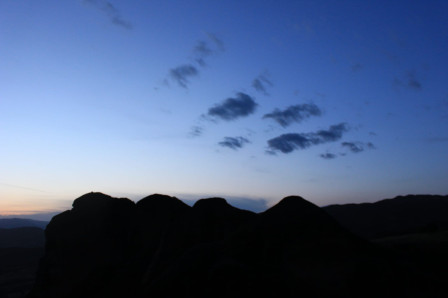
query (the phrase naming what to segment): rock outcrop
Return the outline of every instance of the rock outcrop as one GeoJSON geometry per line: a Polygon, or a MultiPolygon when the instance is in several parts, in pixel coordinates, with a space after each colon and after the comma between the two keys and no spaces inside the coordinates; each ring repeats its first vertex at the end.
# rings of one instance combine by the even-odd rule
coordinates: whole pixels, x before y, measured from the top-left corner
{"type": "Polygon", "coordinates": [[[234,297],[369,297],[416,296],[431,293],[428,281],[409,271],[407,267],[364,240],[360,239],[343,228],[325,211],[300,197],[287,197],[265,212],[258,214],[232,207],[223,198],[200,199],[192,208],[176,198],[162,195],[153,195],[134,203],[127,199],[118,199],[99,193],[89,193],[75,200],[72,209],[55,216],[46,228],[46,253],[40,264],[36,285],[28,297],[234,297]]]}

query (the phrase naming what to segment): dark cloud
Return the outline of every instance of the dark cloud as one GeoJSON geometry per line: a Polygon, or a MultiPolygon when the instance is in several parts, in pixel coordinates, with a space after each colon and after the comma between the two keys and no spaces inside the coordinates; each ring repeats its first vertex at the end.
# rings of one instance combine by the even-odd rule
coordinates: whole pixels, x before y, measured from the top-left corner
{"type": "Polygon", "coordinates": [[[206,63],[204,59],[213,53],[213,51],[209,46],[207,42],[203,41],[199,41],[196,46],[195,45],[194,51],[196,58],[195,57],[196,62],[200,65],[205,67],[206,63]]]}
{"type": "Polygon", "coordinates": [[[207,33],[207,37],[213,42],[216,47],[218,51],[225,51],[225,47],[223,41],[214,34],[212,33],[207,33]]]}
{"type": "MultiPolygon", "coordinates": [[[[203,67],[206,65],[206,58],[218,52],[223,50],[223,45],[222,41],[212,34],[208,33],[207,36],[209,40],[199,40],[193,49],[193,62],[190,58],[191,63],[187,63],[176,67],[172,69],[170,69],[168,77],[172,80],[178,83],[182,88],[188,88],[189,80],[192,77],[199,75],[199,69],[192,64],[196,63],[203,67]]],[[[167,79],[163,82],[167,83],[167,79]]]]}
{"type": "Polygon", "coordinates": [[[273,84],[266,76],[266,75],[261,74],[252,81],[252,87],[257,91],[264,94],[265,95],[269,95],[267,91],[267,87],[272,87],[273,85],[273,84]]]}
{"type": "Polygon", "coordinates": [[[324,154],[320,154],[320,156],[321,158],[329,160],[330,159],[335,159],[337,156],[334,154],[330,153],[326,153],[324,154]]]}
{"type": "Polygon", "coordinates": [[[294,122],[300,123],[303,120],[312,116],[320,116],[322,113],[318,106],[314,104],[303,104],[299,105],[294,105],[289,107],[282,111],[276,108],[272,113],[266,114],[263,117],[264,119],[271,118],[281,125],[282,127],[286,127],[290,125],[294,122]]]}
{"type": "Polygon", "coordinates": [[[330,126],[329,130],[320,130],[316,132],[308,133],[292,133],[284,134],[272,139],[268,140],[268,147],[267,154],[274,154],[279,151],[283,153],[290,153],[295,150],[302,150],[314,145],[318,145],[324,143],[336,141],[342,138],[344,132],[348,131],[348,126],[344,123],[339,124],[330,126]]]}
{"type": "Polygon", "coordinates": [[[219,52],[224,51],[224,45],[222,41],[213,34],[209,33],[207,33],[208,40],[199,40],[195,46],[193,50],[194,56],[195,61],[201,66],[205,66],[206,64],[206,59],[210,56],[219,52]]]}
{"type": "Polygon", "coordinates": [[[271,148],[267,151],[274,154],[276,151],[280,151],[283,153],[289,153],[297,149],[304,149],[311,146],[311,142],[305,135],[296,133],[287,133],[289,134],[284,134],[272,139],[268,140],[268,147],[271,148]]]}
{"type": "Polygon", "coordinates": [[[194,137],[198,137],[202,135],[204,130],[205,129],[201,126],[193,126],[190,131],[189,136],[194,137]]]}
{"type": "Polygon", "coordinates": [[[422,85],[420,81],[418,80],[414,71],[408,71],[406,75],[403,79],[395,78],[393,82],[395,86],[401,86],[418,91],[422,89],[422,85]]]}
{"type": "Polygon", "coordinates": [[[198,42],[194,49],[194,52],[197,53],[197,54],[205,57],[208,56],[213,53],[213,51],[210,47],[206,41],[201,40],[201,41],[198,42]]]}
{"type": "Polygon", "coordinates": [[[348,131],[348,127],[346,123],[340,123],[340,124],[329,126],[331,127],[327,130],[319,130],[318,132],[310,134],[313,139],[315,139],[314,143],[318,144],[323,143],[335,141],[341,139],[344,132],[348,131]]]}
{"type": "Polygon", "coordinates": [[[252,97],[244,93],[237,93],[236,98],[229,98],[221,103],[209,109],[207,115],[212,117],[221,119],[227,121],[234,120],[241,117],[245,117],[251,114],[256,110],[257,104],[252,97]]]}
{"type": "Polygon", "coordinates": [[[344,142],[340,144],[344,147],[347,147],[350,151],[354,153],[358,153],[366,150],[367,149],[375,149],[375,147],[372,143],[368,142],[369,143],[355,142],[344,142]]]}
{"type": "Polygon", "coordinates": [[[220,146],[227,147],[231,149],[236,150],[241,148],[246,144],[251,142],[247,139],[243,137],[225,137],[224,140],[218,143],[220,146]]]}
{"type": "Polygon", "coordinates": [[[350,142],[343,142],[341,145],[348,148],[351,152],[356,153],[358,153],[364,151],[364,147],[361,143],[357,142],[358,143],[350,142]]]}
{"type": "Polygon", "coordinates": [[[132,29],[132,24],[128,21],[122,18],[122,17],[119,11],[113,4],[108,1],[100,0],[85,0],[85,2],[89,3],[94,6],[98,9],[102,11],[110,20],[113,24],[129,30],[132,29]]]}
{"type": "Polygon", "coordinates": [[[170,70],[169,75],[172,80],[178,83],[181,87],[186,88],[188,87],[189,79],[191,77],[197,76],[199,73],[196,67],[190,64],[184,64],[186,65],[182,65],[170,70]]]}

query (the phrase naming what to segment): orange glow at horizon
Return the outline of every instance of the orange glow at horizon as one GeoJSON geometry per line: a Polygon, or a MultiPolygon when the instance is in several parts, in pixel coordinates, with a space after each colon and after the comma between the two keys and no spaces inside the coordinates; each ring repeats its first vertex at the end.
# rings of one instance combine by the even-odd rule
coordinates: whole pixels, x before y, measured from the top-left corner
{"type": "Polygon", "coordinates": [[[63,211],[65,208],[58,208],[54,206],[48,206],[48,204],[44,205],[27,204],[24,202],[11,204],[7,202],[2,201],[0,204],[0,216],[4,216],[25,215],[30,215],[38,213],[47,213],[59,211],[63,211]]]}
{"type": "Polygon", "coordinates": [[[45,213],[56,212],[66,210],[71,208],[71,201],[53,198],[53,195],[36,194],[21,192],[16,190],[14,191],[4,191],[0,192],[0,216],[30,215],[40,213],[45,213]]]}

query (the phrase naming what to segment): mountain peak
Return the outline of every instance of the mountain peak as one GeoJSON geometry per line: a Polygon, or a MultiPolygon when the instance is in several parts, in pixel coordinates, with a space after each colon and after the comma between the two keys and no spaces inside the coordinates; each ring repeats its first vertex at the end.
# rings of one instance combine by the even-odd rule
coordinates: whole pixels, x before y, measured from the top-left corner
{"type": "Polygon", "coordinates": [[[74,200],[73,205],[72,203],[73,208],[81,208],[88,204],[100,204],[112,199],[112,197],[108,195],[104,194],[100,192],[91,192],[85,194],[74,200]]]}
{"type": "MultiPolygon", "coordinates": [[[[147,197],[128,208],[126,199],[116,199],[100,193],[89,193],[75,200],[74,209],[55,216],[47,227],[45,255],[40,264],[37,281],[33,291],[29,297],[76,297],[84,296],[107,297],[113,296],[128,297],[207,297],[217,293],[221,297],[243,297],[247,296],[278,297],[363,297],[372,279],[385,271],[389,273],[374,286],[372,297],[383,297],[384,293],[403,294],[403,289],[407,289],[405,296],[419,289],[411,286],[417,284],[413,275],[405,276],[399,282],[394,278],[406,270],[391,262],[375,247],[349,233],[322,209],[298,196],[287,196],[265,212],[258,214],[232,207],[222,198],[199,199],[192,208],[174,197],[156,194],[147,197]]],[[[424,289],[425,296],[433,296],[424,289]]]]}
{"type": "Polygon", "coordinates": [[[287,196],[281,200],[275,205],[264,212],[264,214],[293,214],[299,216],[305,213],[322,213],[319,207],[299,196],[287,196]]]}
{"type": "Polygon", "coordinates": [[[136,203],[137,207],[142,208],[145,210],[154,210],[154,211],[162,209],[162,210],[167,209],[185,209],[189,208],[189,206],[177,198],[166,195],[158,194],[153,194],[142,199],[136,203]]]}
{"type": "Polygon", "coordinates": [[[112,199],[112,197],[106,194],[99,192],[90,192],[83,195],[76,199],[75,198],[75,202],[79,200],[94,199],[112,199]]]}
{"type": "Polygon", "coordinates": [[[207,209],[226,208],[232,207],[233,206],[229,205],[225,199],[217,197],[212,197],[214,198],[201,199],[196,202],[193,206],[193,208],[199,209],[203,209],[203,208],[207,209]]]}
{"type": "Polygon", "coordinates": [[[78,198],[74,200],[72,205],[73,209],[77,210],[81,209],[86,210],[91,210],[107,208],[112,205],[119,204],[127,205],[127,207],[134,205],[134,202],[126,198],[114,198],[108,195],[104,194],[100,192],[92,192],[85,194],[78,198]]]}
{"type": "Polygon", "coordinates": [[[288,196],[272,207],[264,212],[260,214],[265,225],[280,227],[289,230],[290,234],[294,236],[298,231],[316,234],[312,237],[321,237],[321,235],[344,233],[343,230],[335,220],[319,207],[299,196],[288,196]]]}

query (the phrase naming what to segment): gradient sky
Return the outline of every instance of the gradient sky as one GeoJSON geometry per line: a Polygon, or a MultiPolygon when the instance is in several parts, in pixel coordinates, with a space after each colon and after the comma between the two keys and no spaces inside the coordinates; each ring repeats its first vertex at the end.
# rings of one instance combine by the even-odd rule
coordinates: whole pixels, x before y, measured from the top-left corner
{"type": "Polygon", "coordinates": [[[43,212],[69,208],[73,199],[87,192],[94,191],[137,199],[153,193],[164,193],[186,199],[214,196],[256,199],[252,206],[271,205],[286,195],[300,195],[318,205],[373,201],[405,194],[448,194],[448,1],[234,1],[40,0],[0,0],[0,214],[43,212]]]}

